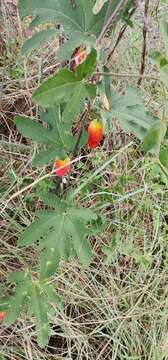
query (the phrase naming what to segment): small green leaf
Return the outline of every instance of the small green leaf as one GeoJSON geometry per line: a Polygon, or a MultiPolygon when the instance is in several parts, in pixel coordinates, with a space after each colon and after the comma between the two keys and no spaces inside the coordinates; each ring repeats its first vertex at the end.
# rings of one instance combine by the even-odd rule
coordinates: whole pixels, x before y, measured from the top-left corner
{"type": "Polygon", "coordinates": [[[142,145],[142,150],[144,150],[146,152],[154,148],[156,149],[159,141],[162,141],[164,137],[166,130],[166,128],[160,122],[156,122],[148,131],[144,138],[142,145]]]}
{"type": "Polygon", "coordinates": [[[21,312],[26,311],[29,318],[34,315],[35,319],[37,335],[37,340],[40,347],[44,347],[48,344],[49,324],[47,314],[50,309],[49,304],[53,303],[52,304],[58,311],[62,309],[61,304],[61,300],[55,292],[51,284],[43,283],[45,282],[40,283],[37,279],[32,278],[31,274],[27,272],[17,272],[10,276],[11,281],[16,283],[15,289],[13,289],[14,293],[6,302],[7,310],[6,308],[7,315],[4,320],[5,325],[9,326],[18,319],[21,312]]]}
{"type": "Polygon", "coordinates": [[[21,311],[22,311],[22,307],[24,303],[25,298],[27,297],[28,293],[29,284],[28,281],[23,282],[25,283],[20,283],[17,287],[15,293],[11,298],[8,304],[7,315],[4,320],[4,324],[8,326],[9,326],[17,320],[19,316],[21,311]]]}
{"type": "Polygon", "coordinates": [[[165,148],[160,150],[159,157],[159,159],[163,166],[167,169],[168,169],[168,147],[165,148]]]}
{"type": "Polygon", "coordinates": [[[162,53],[158,51],[154,51],[150,53],[149,58],[151,63],[155,65],[161,66],[161,67],[167,64],[168,62],[168,60],[164,57],[162,53]]]}
{"type": "Polygon", "coordinates": [[[93,48],[90,53],[87,57],[85,61],[77,67],[76,72],[75,71],[76,76],[79,81],[88,76],[92,74],[96,67],[97,53],[97,51],[93,48]]]}

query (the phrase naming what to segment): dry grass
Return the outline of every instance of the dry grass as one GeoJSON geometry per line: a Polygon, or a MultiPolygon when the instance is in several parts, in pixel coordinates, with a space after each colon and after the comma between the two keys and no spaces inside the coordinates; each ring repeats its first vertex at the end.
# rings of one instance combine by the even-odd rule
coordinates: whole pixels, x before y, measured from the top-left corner
{"type": "MultiPolygon", "coordinates": [[[[149,158],[144,158],[135,142],[132,146],[106,169],[103,173],[83,189],[80,200],[83,204],[99,209],[107,218],[106,228],[102,232],[101,236],[96,235],[91,238],[93,249],[93,262],[87,270],[74,261],[67,264],[62,262],[59,272],[51,279],[64,301],[64,311],[50,318],[52,331],[48,347],[42,351],[37,344],[33,319],[28,319],[24,316],[11,328],[0,327],[0,360],[40,360],[44,359],[69,360],[125,360],[163,360],[168,358],[168,326],[167,322],[168,300],[167,213],[167,180],[149,158]],[[107,246],[111,247],[111,259],[108,264],[104,251],[107,246]]],[[[12,121],[13,117],[18,113],[37,116],[37,110],[31,101],[32,91],[42,79],[50,74],[60,65],[56,58],[56,42],[25,60],[20,55],[20,48],[22,41],[22,34],[17,15],[17,7],[13,1],[2,0],[2,12],[1,17],[2,39],[0,51],[0,74],[2,78],[0,147],[1,151],[1,206],[4,207],[6,199],[13,193],[45,173],[45,169],[35,170],[31,165],[31,159],[34,149],[32,143],[23,138],[18,134],[12,121]]],[[[26,225],[33,219],[33,210],[43,206],[38,197],[38,187],[13,200],[2,212],[0,223],[0,265],[1,293],[11,292],[6,282],[8,273],[24,267],[25,262],[33,265],[36,254],[31,250],[27,251],[17,246],[17,240],[26,225]]],[[[115,60],[112,64],[112,70],[119,71],[123,69],[126,73],[139,71],[142,37],[138,20],[136,31],[128,30],[115,55],[115,60]]],[[[92,157],[77,166],[71,179],[78,187],[88,175],[90,168],[99,166],[127,143],[130,138],[124,135],[119,128],[115,128],[103,145],[103,152],[95,151],[92,157]]],[[[154,113],[159,113],[160,89],[147,81],[143,81],[142,94],[154,113]]],[[[158,36],[158,21],[152,10],[155,6],[151,5],[152,24],[150,46],[155,49],[155,40],[152,35],[158,36]]],[[[156,69],[149,65],[146,70],[147,74],[154,74],[156,69]]],[[[54,186],[52,180],[39,186],[54,186]]],[[[119,84],[121,90],[126,85],[122,80],[119,84]]],[[[158,46],[162,47],[159,39],[158,46]]]]}

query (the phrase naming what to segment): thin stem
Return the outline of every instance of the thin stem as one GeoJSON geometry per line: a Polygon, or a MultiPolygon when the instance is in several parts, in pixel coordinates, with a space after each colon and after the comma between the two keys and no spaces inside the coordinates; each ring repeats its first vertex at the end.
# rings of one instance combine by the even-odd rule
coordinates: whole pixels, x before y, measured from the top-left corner
{"type": "MultiPolygon", "coordinates": [[[[120,73],[106,72],[97,72],[92,75],[94,76],[110,76],[118,78],[139,78],[139,74],[130,74],[122,73],[124,74],[120,73]]],[[[160,82],[160,79],[153,76],[147,75],[142,75],[142,78],[147,79],[158,81],[160,82]]]]}
{"type": "Polygon", "coordinates": [[[157,159],[156,163],[157,161],[157,163],[160,167],[163,172],[166,176],[168,179],[168,173],[167,169],[163,166],[159,159],[157,159]]]}
{"type": "MultiPolygon", "coordinates": [[[[88,106],[89,107],[85,110],[81,116],[80,121],[79,121],[81,125],[79,133],[77,139],[76,143],[72,152],[72,157],[75,157],[77,154],[78,147],[81,139],[84,127],[85,121],[91,109],[91,105],[89,101],[88,106]]],[[[66,186],[66,190],[69,186],[70,180],[70,178],[69,176],[66,186]]]]}
{"type": "Polygon", "coordinates": [[[104,25],[101,32],[98,37],[96,43],[97,46],[101,41],[104,35],[108,29],[113,19],[122,7],[126,1],[127,0],[122,0],[116,7],[114,11],[108,19],[106,23],[104,25]]]}
{"type": "Polygon", "coordinates": [[[78,135],[76,143],[72,152],[72,157],[75,157],[78,149],[78,146],[80,142],[84,127],[84,124],[87,117],[90,111],[91,107],[90,103],[88,103],[88,107],[83,113],[81,116],[79,123],[81,124],[80,130],[78,135]]]}
{"type": "Polygon", "coordinates": [[[140,76],[138,82],[138,86],[139,88],[142,82],[143,77],[142,77],[145,71],[146,58],[147,52],[147,42],[148,26],[148,22],[149,4],[149,0],[145,0],[144,17],[143,35],[143,45],[142,54],[141,63],[140,76]]]}
{"type": "MultiPolygon", "coordinates": [[[[125,26],[124,24],[120,30],[119,34],[115,43],[115,44],[109,54],[107,60],[107,62],[109,62],[114,53],[116,48],[121,40],[127,28],[127,24],[125,24],[125,26]]],[[[128,20],[130,20],[130,19],[133,15],[136,9],[136,7],[134,7],[131,11],[129,15],[128,20]]]]}
{"type": "Polygon", "coordinates": [[[106,23],[110,15],[110,10],[113,0],[109,0],[109,2],[106,13],[103,26],[105,26],[106,23]]]}

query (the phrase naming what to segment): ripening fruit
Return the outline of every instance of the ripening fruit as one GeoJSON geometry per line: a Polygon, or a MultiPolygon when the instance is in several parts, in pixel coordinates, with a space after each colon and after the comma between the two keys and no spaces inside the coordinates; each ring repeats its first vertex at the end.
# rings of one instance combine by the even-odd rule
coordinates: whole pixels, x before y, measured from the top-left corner
{"type": "Polygon", "coordinates": [[[69,172],[70,168],[70,160],[71,159],[67,158],[64,160],[59,159],[55,161],[54,166],[54,170],[56,175],[60,177],[65,175],[69,172]]]}
{"type": "Polygon", "coordinates": [[[102,139],[103,137],[103,125],[101,121],[94,119],[96,120],[91,121],[88,128],[88,136],[89,134],[88,141],[88,146],[91,148],[96,148],[102,139]]]}
{"type": "Polygon", "coordinates": [[[87,57],[87,53],[86,50],[84,50],[81,46],[77,51],[74,58],[75,62],[75,66],[77,66],[85,61],[86,57],[87,57]]]}
{"type": "Polygon", "coordinates": [[[6,316],[6,312],[0,311],[0,321],[2,321],[6,316]]]}

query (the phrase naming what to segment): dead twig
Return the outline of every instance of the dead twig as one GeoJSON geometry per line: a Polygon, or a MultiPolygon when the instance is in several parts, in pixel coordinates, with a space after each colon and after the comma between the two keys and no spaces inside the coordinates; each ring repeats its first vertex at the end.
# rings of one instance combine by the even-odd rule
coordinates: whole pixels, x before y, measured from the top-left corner
{"type": "MultiPolygon", "coordinates": [[[[110,52],[108,56],[107,61],[109,62],[114,53],[116,48],[121,40],[126,30],[128,25],[126,24],[122,26],[118,35],[117,39],[113,48],[110,52]]],[[[128,15],[128,20],[130,20],[134,13],[137,7],[134,7],[130,12],[129,17],[128,15]]]]}
{"type": "Polygon", "coordinates": [[[142,77],[145,71],[146,58],[147,52],[147,42],[148,26],[148,22],[149,4],[149,0],[145,0],[144,14],[144,18],[143,35],[143,44],[141,60],[140,77],[138,81],[137,86],[140,87],[142,82],[143,77],[142,77]]]}
{"type": "Polygon", "coordinates": [[[107,21],[104,25],[101,32],[98,37],[96,43],[97,46],[101,41],[103,37],[108,29],[113,19],[121,9],[125,3],[126,1],[127,0],[122,0],[116,7],[112,14],[111,14],[107,20],[107,21]]]}

